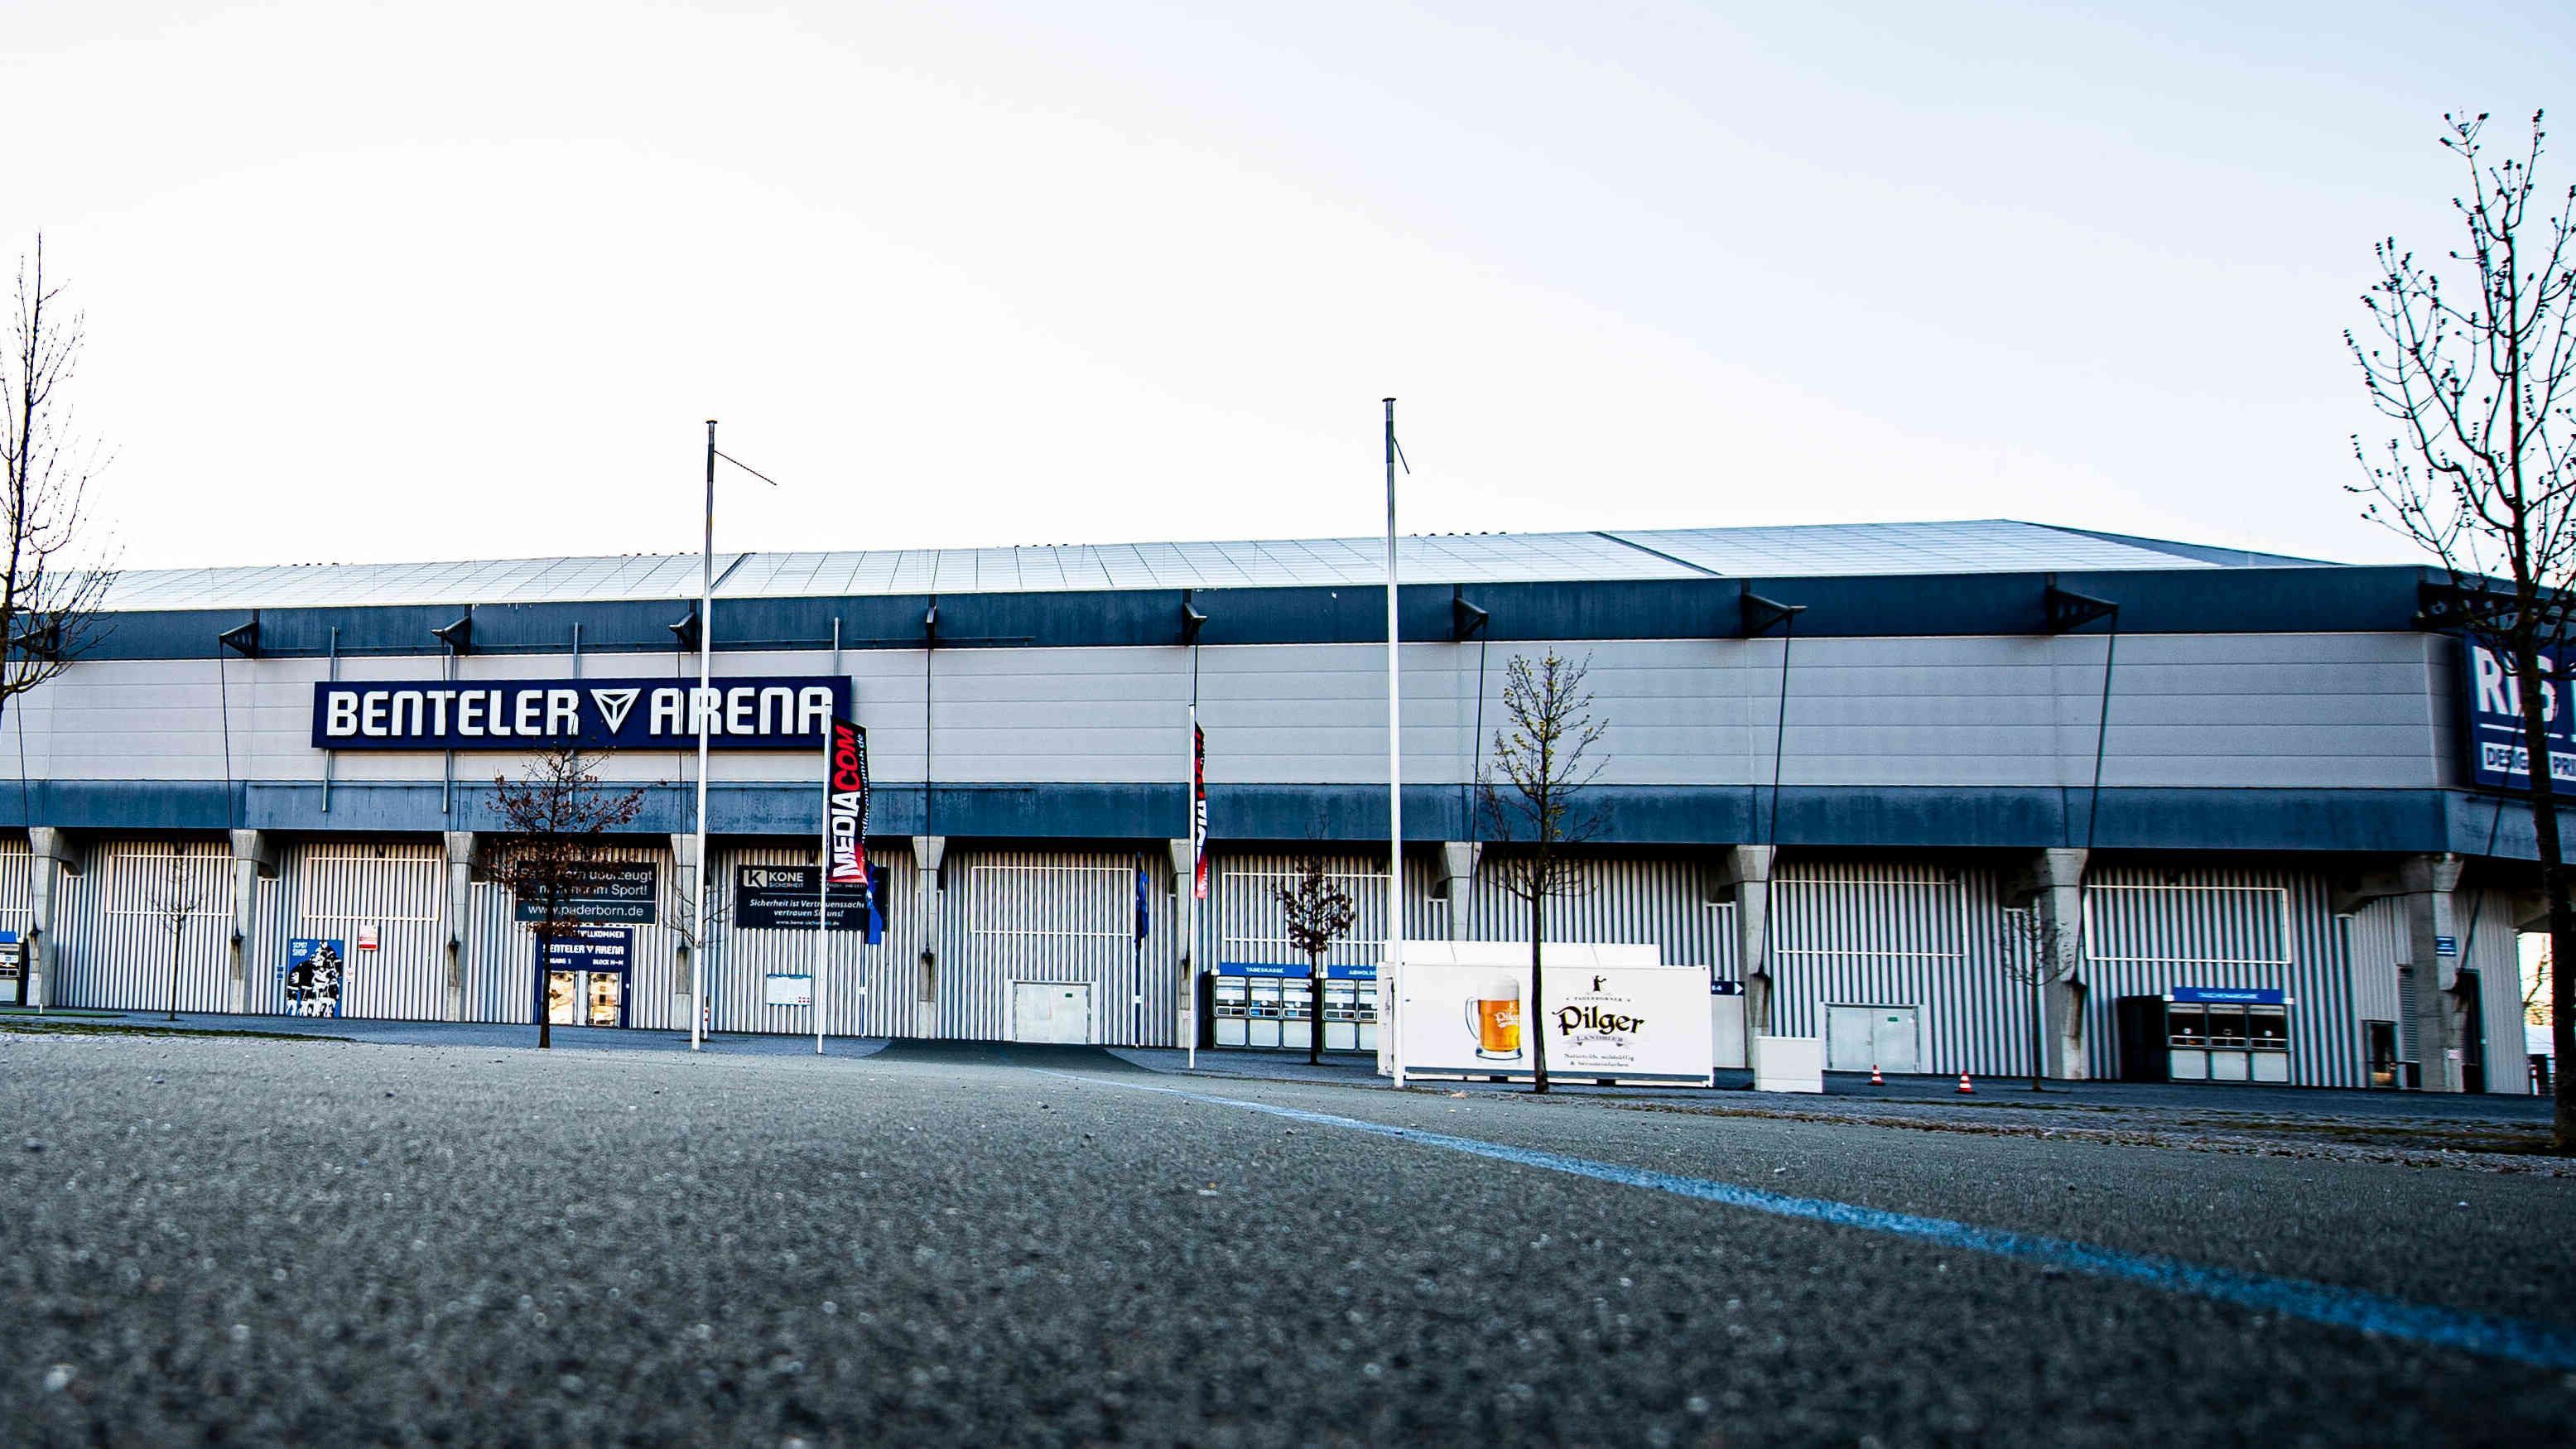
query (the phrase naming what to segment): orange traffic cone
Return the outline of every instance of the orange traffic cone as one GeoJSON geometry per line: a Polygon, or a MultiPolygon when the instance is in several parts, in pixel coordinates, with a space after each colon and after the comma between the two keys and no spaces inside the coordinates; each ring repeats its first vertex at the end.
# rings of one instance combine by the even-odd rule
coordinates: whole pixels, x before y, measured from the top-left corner
{"type": "Polygon", "coordinates": [[[1884,1080],[1879,1065],[1873,1062],[1870,1081],[1871,1085],[1884,1085],[1884,1080]]]}
{"type": "Polygon", "coordinates": [[[1958,1086],[1956,1090],[1958,1094],[1974,1094],[1969,1074],[1964,1070],[1960,1075],[1958,1086]]]}

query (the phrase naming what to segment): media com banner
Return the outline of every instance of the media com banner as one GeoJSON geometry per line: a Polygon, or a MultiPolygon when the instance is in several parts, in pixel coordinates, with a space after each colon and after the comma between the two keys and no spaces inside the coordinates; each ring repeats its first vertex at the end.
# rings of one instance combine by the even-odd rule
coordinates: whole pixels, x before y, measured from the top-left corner
{"type": "MultiPolygon", "coordinates": [[[[2470,776],[2476,786],[2521,790],[2529,786],[2529,760],[2520,713],[2520,693],[2507,662],[2485,646],[2464,642],[2467,678],[2464,682],[2469,704],[2467,741],[2470,776]]],[[[2545,732],[2550,745],[2552,780],[2560,786],[2576,785],[2576,740],[2570,736],[2571,719],[2556,686],[2544,686],[2545,732]]]]}
{"type": "MultiPolygon", "coordinates": [[[[690,709],[695,683],[664,678],[548,679],[447,682],[320,682],[313,687],[312,746],[336,750],[533,750],[575,745],[585,749],[687,749],[695,747],[697,725],[690,709]]],[[[853,714],[850,681],[844,676],[716,678],[702,700],[711,748],[738,750],[818,749],[830,721],[853,714]]]]}

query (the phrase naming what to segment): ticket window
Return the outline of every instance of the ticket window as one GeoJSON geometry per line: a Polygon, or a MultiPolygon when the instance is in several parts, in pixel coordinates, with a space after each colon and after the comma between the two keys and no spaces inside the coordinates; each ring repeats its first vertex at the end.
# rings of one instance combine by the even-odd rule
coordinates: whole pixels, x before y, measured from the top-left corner
{"type": "Polygon", "coordinates": [[[1283,1048],[1304,1051],[1310,1047],[1314,1025],[1309,983],[1305,978],[1283,979],[1278,983],[1281,997],[1280,1043],[1283,1048]]]}
{"type": "Polygon", "coordinates": [[[1283,1044],[1281,982],[1275,978],[1257,978],[1248,980],[1249,1002],[1247,1046],[1277,1048],[1283,1044]]]}
{"type": "Polygon", "coordinates": [[[1324,1044],[1327,1050],[1357,1050],[1359,1043],[1359,1025],[1357,1011],[1357,983],[1347,980],[1332,980],[1325,984],[1325,1029],[1324,1044]]]}
{"type": "Polygon", "coordinates": [[[2170,1080],[2181,1081],[2284,1083],[2289,1082],[2289,1025],[2286,1005],[2171,1003],[2167,1008],[2170,1080]]]}
{"type": "Polygon", "coordinates": [[[1379,1044],[1378,987],[1374,980],[1354,981],[1353,1018],[1356,1028],[1356,1049],[1374,1052],[1379,1044]]]}
{"type": "Polygon", "coordinates": [[[1246,980],[1238,977],[1220,977],[1215,981],[1213,1011],[1214,1041],[1217,1046],[1243,1046],[1248,1044],[1249,1006],[1246,980]]]}
{"type": "Polygon", "coordinates": [[[2179,1081],[2207,1080],[2209,1076],[2206,1011],[2201,1006],[2189,1004],[2171,1004],[2166,1013],[2169,1047],[2169,1079],[2179,1081]]]}

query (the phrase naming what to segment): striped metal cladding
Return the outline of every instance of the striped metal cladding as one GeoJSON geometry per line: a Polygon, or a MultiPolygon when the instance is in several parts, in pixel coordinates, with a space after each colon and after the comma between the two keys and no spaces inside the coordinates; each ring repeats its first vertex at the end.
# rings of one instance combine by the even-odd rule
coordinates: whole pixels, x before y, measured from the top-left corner
{"type": "MultiPolygon", "coordinates": [[[[288,849],[278,880],[285,918],[282,936],[336,938],[345,944],[344,1016],[437,1021],[445,1016],[449,929],[445,906],[445,854],[438,843],[390,842],[380,843],[332,842],[301,844],[288,849]],[[378,948],[363,951],[358,944],[367,927],[377,930],[378,948]]],[[[282,942],[255,955],[251,997],[253,1011],[282,1012],[282,983],[273,967],[286,958],[282,942]]]]}
{"type": "MultiPolygon", "coordinates": [[[[1687,861],[1612,858],[1577,860],[1568,894],[1546,899],[1542,918],[1548,940],[1657,946],[1665,963],[1712,966],[1719,961],[1716,941],[1719,918],[1711,911],[1705,866],[1687,861]]],[[[1512,893],[1506,883],[1507,866],[1496,848],[1488,847],[1477,874],[1465,939],[1526,940],[1529,933],[1530,902],[1512,893]]],[[[1731,907],[1726,918],[1727,962],[1733,962],[1731,907]]]]}
{"type": "Polygon", "coordinates": [[[1826,1004],[1917,1007],[1923,1071],[2025,1074],[2031,1069],[2029,989],[2009,978],[2004,963],[2013,938],[1997,871],[1931,862],[1789,861],[1774,870],[1768,915],[1773,982],[1773,1031],[1785,1036],[1822,1036],[1826,1004]]]}
{"type": "MultiPolygon", "coordinates": [[[[887,875],[887,924],[880,944],[867,946],[863,932],[826,931],[828,956],[820,988],[828,1035],[875,1036],[909,1035],[913,1028],[919,952],[923,944],[918,871],[905,840],[870,842],[870,868],[887,875]]],[[[718,1029],[796,1034],[813,1031],[812,1008],[766,1004],[764,982],[770,973],[811,975],[815,968],[814,932],[742,928],[730,914],[734,887],[740,867],[767,865],[814,866],[816,848],[760,843],[712,853],[719,866],[714,903],[726,911],[711,978],[718,1029]]],[[[846,887],[834,893],[835,901],[850,898],[846,887]]]]}
{"type": "Polygon", "coordinates": [[[2113,865],[2095,870],[2085,889],[2087,959],[2082,967],[2089,1066],[2096,1077],[2116,1075],[2116,1000],[2125,995],[2161,995],[2179,986],[2278,989],[2294,1002],[2289,1013],[2291,1081],[2299,1085],[2365,1086],[2363,1044],[2353,1008],[2352,972],[2344,952],[2346,936],[2331,912],[2329,883],[2322,873],[2257,867],[2168,869],[2113,865]],[[2096,941],[2121,954],[2105,958],[2090,953],[2096,941]]]}
{"type": "Polygon", "coordinates": [[[2406,917],[2403,902],[2392,897],[2372,900],[2345,918],[2344,942],[2351,986],[2353,1009],[2357,1022],[2376,1020],[2398,1023],[2400,1058],[2415,1058],[2415,1026],[2404,1010],[2398,964],[2408,956],[2406,917]]]}
{"type": "Polygon", "coordinates": [[[2489,1091],[2523,1094],[2532,1091],[2524,1026],[2520,948],[2513,897],[2503,892],[2476,890],[2459,892],[2453,921],[2461,937],[2461,968],[2477,970],[2481,1012],[2486,1026],[2483,1057],[2489,1091]]]}
{"type": "Polygon", "coordinates": [[[942,935],[947,945],[937,977],[937,1031],[941,1037],[976,1040],[1010,1040],[1012,982],[1089,983],[1092,989],[1092,1039],[1110,1044],[1169,1045],[1173,1042],[1178,957],[1172,898],[1158,889],[1169,860],[1142,849],[1132,852],[959,852],[946,859],[942,935]],[[1134,930],[1135,879],[1142,867],[1153,902],[1147,935],[1140,944],[1134,930]]]}
{"type": "MultiPolygon", "coordinates": [[[[1210,966],[1226,962],[1303,964],[1303,959],[1286,940],[1285,910],[1276,893],[1280,888],[1293,885],[1303,867],[1304,856],[1238,855],[1215,860],[1208,915],[1212,927],[1210,966]]],[[[1340,854],[1322,857],[1328,877],[1350,895],[1356,908],[1350,934],[1324,954],[1327,965],[1373,965],[1383,959],[1387,927],[1385,858],[1340,854]]],[[[1437,870],[1428,860],[1406,858],[1406,928],[1409,939],[1446,939],[1448,903],[1437,894],[1437,870]]]]}
{"type": "Polygon", "coordinates": [[[60,982],[47,988],[53,1003],[69,1007],[144,1011],[229,1012],[236,1008],[237,989],[231,975],[232,858],[225,842],[196,840],[172,841],[111,840],[94,850],[89,868],[78,875],[62,874],[55,887],[60,918],[55,929],[60,982]]]}

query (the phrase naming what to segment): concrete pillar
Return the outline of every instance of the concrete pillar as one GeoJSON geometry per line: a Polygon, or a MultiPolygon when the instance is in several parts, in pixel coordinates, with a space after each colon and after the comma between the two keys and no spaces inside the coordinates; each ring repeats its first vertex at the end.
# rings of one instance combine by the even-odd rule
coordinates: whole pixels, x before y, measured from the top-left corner
{"type": "Polygon", "coordinates": [[[234,1013],[247,1014],[251,1009],[251,982],[256,972],[248,956],[256,937],[256,908],[257,880],[278,877],[278,841],[271,833],[255,830],[232,830],[230,835],[234,866],[233,893],[233,918],[229,954],[229,966],[234,1013]]]}
{"type": "Polygon", "coordinates": [[[940,878],[946,843],[945,836],[912,836],[912,848],[921,877],[921,915],[924,944],[919,957],[914,1016],[914,1036],[926,1038],[938,1036],[938,946],[942,937],[944,893],[940,878]]]}
{"type": "Polygon", "coordinates": [[[1481,842],[1443,842],[1441,849],[1441,865],[1446,895],[1449,938],[1455,942],[1470,939],[1469,930],[1473,915],[1474,891],[1481,854],[1481,842]]]}
{"type": "Polygon", "coordinates": [[[471,955],[471,885],[475,868],[478,836],[470,831],[443,832],[446,863],[446,912],[450,927],[446,944],[444,1020],[461,1021],[465,1018],[464,995],[465,969],[471,955]]]}
{"type": "Polygon", "coordinates": [[[1748,1036],[1773,1033],[1773,980],[1768,955],[1767,909],[1775,847],[1744,845],[1728,848],[1713,884],[1714,899],[1731,901],[1735,908],[1737,962],[1745,994],[1745,1028],[1748,1036]]]}
{"type": "Polygon", "coordinates": [[[56,934],[57,886],[60,877],[81,875],[85,867],[85,853],[65,831],[50,827],[31,827],[28,832],[30,841],[30,928],[23,952],[28,1005],[39,1008],[50,1005],[57,957],[51,942],[56,934]]]}
{"type": "Polygon", "coordinates": [[[2040,990],[2042,1023],[2042,1070],[2047,1077],[2075,1080],[2089,1080],[2090,1072],[2083,1009],[2089,988],[2081,978],[2083,904],[2082,893],[2088,854],[2087,850],[2054,848],[2040,851],[2023,878],[2030,905],[2041,925],[2039,946],[2047,955],[2047,980],[2040,990]]]}
{"type": "Polygon", "coordinates": [[[2412,1029],[2411,1054],[2419,1063],[2423,1090],[2458,1093],[2464,1088],[2463,1022],[2456,991],[2461,957],[2439,955],[2436,937],[2458,938],[2453,899],[2464,865],[2458,855],[2417,856],[2402,863],[2396,875],[2406,928],[2402,938],[2399,973],[2402,1008],[2412,1029]]]}

